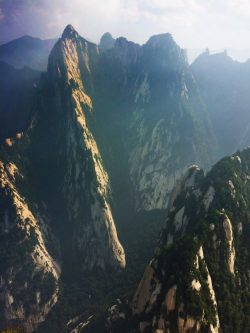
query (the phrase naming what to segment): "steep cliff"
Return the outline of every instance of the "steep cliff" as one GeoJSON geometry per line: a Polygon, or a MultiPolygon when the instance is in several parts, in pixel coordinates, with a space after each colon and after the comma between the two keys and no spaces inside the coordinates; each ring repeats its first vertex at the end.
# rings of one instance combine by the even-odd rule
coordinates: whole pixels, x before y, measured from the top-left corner
{"type": "MultiPolygon", "coordinates": [[[[103,268],[107,265],[125,267],[125,257],[123,249],[119,242],[110,204],[110,195],[109,178],[103,164],[101,156],[92,131],[92,127],[94,120],[94,112],[92,100],[93,81],[92,76],[92,68],[98,59],[99,53],[97,46],[88,42],[79,36],[72,26],[67,26],[61,38],[54,47],[49,59],[48,72],[40,104],[40,108],[31,137],[32,147],[31,153],[35,163],[34,173],[41,171],[43,175],[40,181],[43,195],[52,198],[52,209],[62,209],[65,228],[70,229],[72,236],[72,246],[78,253],[81,262],[88,269],[98,266],[103,268]],[[47,188],[48,176],[52,169],[53,184],[47,188]]],[[[59,220],[57,215],[54,220],[59,220]]]]}
{"type": "Polygon", "coordinates": [[[207,167],[216,159],[217,153],[216,141],[212,131],[210,121],[195,81],[189,69],[185,53],[175,42],[170,34],[164,34],[151,37],[147,43],[141,46],[122,38],[117,39],[113,47],[101,53],[96,84],[96,94],[97,116],[103,121],[104,117],[109,120],[104,125],[103,131],[112,132],[121,142],[119,149],[127,153],[128,173],[134,187],[136,206],[137,211],[159,209],[163,209],[167,207],[169,195],[175,182],[185,171],[190,164],[197,163],[203,166],[207,167]],[[115,124],[116,131],[109,124],[115,124]]]}
{"type": "Polygon", "coordinates": [[[61,293],[60,272],[74,280],[74,272],[98,269],[109,270],[125,268],[125,255],[118,238],[111,208],[111,194],[108,174],[104,167],[101,156],[92,131],[94,124],[94,111],[91,96],[93,87],[91,70],[94,62],[98,59],[98,48],[93,44],[87,42],[77,34],[72,27],[68,26],[54,48],[49,58],[48,73],[44,75],[32,112],[33,116],[28,130],[23,134],[18,134],[16,138],[8,138],[1,145],[0,165],[1,187],[0,209],[1,231],[0,259],[1,263],[0,285],[1,305],[1,329],[15,324],[24,326],[28,332],[34,331],[38,323],[43,322],[52,307],[56,304],[61,293]],[[60,267],[56,261],[60,262],[60,267]]]}
{"type": "Polygon", "coordinates": [[[249,186],[250,148],[241,152],[223,159],[213,167],[211,171],[206,175],[196,166],[192,167],[174,191],[170,204],[166,227],[162,234],[161,241],[154,257],[147,268],[130,305],[117,305],[109,310],[109,317],[108,324],[111,332],[214,332],[247,332],[250,326],[249,317],[249,267],[249,186]]]}
{"type": "MultiPolygon", "coordinates": [[[[1,221],[0,232],[0,328],[5,328],[11,325],[17,325],[22,324],[28,332],[32,331],[38,323],[43,322],[48,313],[57,301],[59,292],[59,286],[58,282],[60,275],[60,267],[48,249],[48,242],[53,240],[53,234],[47,222],[50,218],[46,205],[39,201],[35,201],[27,175],[25,165],[26,161],[20,158],[20,155],[13,151],[14,147],[3,147],[0,152],[0,217],[1,221]]],[[[20,154],[23,149],[19,149],[20,154]]]]}
{"type": "Polygon", "coordinates": [[[19,73],[31,73],[30,90],[36,92],[36,103],[29,103],[32,107],[28,130],[17,135],[17,139],[7,138],[0,155],[2,191],[0,205],[2,238],[0,260],[4,261],[0,289],[3,327],[16,322],[24,323],[30,331],[49,314],[48,324],[40,327],[40,332],[60,332],[69,321],[68,330],[75,330],[70,318],[76,318],[76,325],[92,328],[92,315],[121,292],[124,296],[130,293],[144,265],[152,255],[155,241],[167,209],[170,209],[166,229],[163,233],[159,249],[147,269],[130,306],[119,301],[110,309],[109,324],[112,331],[129,332],[133,329],[142,332],[168,330],[172,332],[204,331],[218,332],[220,328],[228,332],[247,327],[248,267],[247,237],[248,191],[248,151],[219,162],[206,177],[197,167],[193,167],[183,176],[190,165],[196,163],[207,169],[218,156],[217,143],[206,107],[202,100],[197,83],[187,63],[185,52],[176,44],[170,34],[152,36],[144,46],[131,42],[122,37],[115,40],[108,33],[103,37],[100,46],[90,43],[79,35],[72,26],[67,26],[49,56],[47,73],[43,74],[38,88],[33,89],[33,71],[25,69],[19,73]],[[117,235],[117,227],[126,251],[128,265],[125,272],[116,268],[125,268],[125,254],[117,235]],[[19,271],[25,274],[12,283],[19,271]],[[19,297],[18,291],[30,288],[19,297]],[[6,253],[6,246],[16,249],[6,253]],[[238,252],[244,253],[239,259],[238,252]],[[50,311],[56,302],[57,307],[50,311]]]}

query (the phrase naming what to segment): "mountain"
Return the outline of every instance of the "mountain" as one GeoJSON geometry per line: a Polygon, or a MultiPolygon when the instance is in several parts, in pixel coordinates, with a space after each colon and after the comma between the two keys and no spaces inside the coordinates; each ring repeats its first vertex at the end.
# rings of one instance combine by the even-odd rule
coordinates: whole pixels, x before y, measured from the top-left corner
{"type": "Polygon", "coordinates": [[[193,49],[187,49],[187,53],[189,64],[191,64],[195,61],[197,57],[201,55],[204,51],[204,49],[199,48],[195,48],[193,49]]]}
{"type": "MultiPolygon", "coordinates": [[[[236,61],[241,62],[246,62],[249,58],[250,60],[250,49],[237,49],[227,48],[226,51],[231,58],[236,61]]],[[[204,49],[200,48],[196,48],[194,49],[187,49],[188,59],[190,64],[192,64],[203,52],[204,54],[204,49]]],[[[223,48],[219,50],[210,50],[210,54],[215,54],[222,53],[225,48],[223,50],[223,48]]]]}
{"type": "Polygon", "coordinates": [[[75,32],[72,27],[68,26],[54,48],[49,59],[48,71],[38,95],[36,110],[33,115],[30,127],[24,134],[16,139],[10,139],[0,147],[1,174],[0,180],[1,188],[1,243],[0,247],[1,267],[1,295],[0,328],[16,325],[23,325],[28,332],[33,331],[37,324],[43,321],[53,306],[57,303],[60,292],[59,280],[61,269],[68,270],[73,281],[79,269],[90,270],[97,268],[113,270],[125,266],[125,255],[118,239],[110,204],[111,196],[108,176],[91,129],[91,119],[93,111],[91,98],[88,94],[91,87],[91,76],[88,57],[97,55],[97,47],[88,43],[75,32]],[[80,75],[84,73],[85,81],[80,75]]]}
{"type": "MultiPolygon", "coordinates": [[[[147,210],[167,208],[167,199],[175,181],[190,164],[197,163],[207,167],[216,160],[216,139],[212,132],[209,118],[200,95],[197,85],[189,69],[185,53],[174,41],[170,33],[152,37],[145,45],[140,46],[123,38],[118,38],[115,42],[107,32],[103,37],[95,59],[91,69],[93,96],[97,121],[103,129],[101,135],[99,129],[97,135],[105,137],[104,149],[107,145],[105,138],[109,136],[119,134],[120,147],[116,143],[109,149],[126,151],[127,167],[126,176],[131,178],[133,188],[136,192],[138,210],[147,210]],[[106,40],[110,46],[104,46],[106,40]],[[139,160],[142,167],[137,167],[139,160]],[[163,157],[165,151],[169,152],[163,157]],[[184,134],[179,136],[179,131],[184,134]],[[103,120],[109,118],[108,122],[103,120]],[[182,155],[181,160],[178,155],[182,155]]],[[[104,138],[100,138],[101,146],[104,138]]],[[[108,145],[113,145],[110,139],[108,145]]]]}
{"type": "MultiPolygon", "coordinates": [[[[45,91],[41,93],[42,101],[34,137],[30,136],[31,146],[36,143],[30,154],[39,189],[54,215],[53,222],[55,233],[62,240],[63,272],[64,287],[70,294],[73,284],[76,289],[78,273],[75,268],[84,264],[85,268],[100,267],[106,269],[106,278],[101,274],[101,281],[97,281],[99,274],[92,275],[88,272],[84,282],[78,282],[78,287],[81,291],[89,286],[89,291],[83,293],[85,300],[79,300],[83,307],[77,309],[89,316],[98,311],[97,307],[114,297],[128,284],[125,290],[130,291],[138,278],[146,261],[151,255],[161,223],[167,204],[161,196],[167,199],[174,183],[173,177],[178,178],[190,163],[202,161],[205,165],[212,155],[212,139],[205,109],[199,100],[199,94],[186,62],[185,55],[169,34],[153,37],[142,47],[123,38],[117,39],[113,48],[104,50],[80,37],[70,25],[65,31],[50,55],[47,80],[44,84],[45,91]],[[108,274],[107,267],[116,256],[116,252],[108,254],[110,241],[105,238],[102,227],[103,216],[93,216],[94,212],[98,214],[98,205],[91,209],[93,201],[97,202],[107,200],[108,208],[114,217],[119,235],[126,254],[127,267],[122,274],[108,274]],[[83,145],[88,147],[91,156],[81,151],[81,139],[72,122],[72,113],[68,110],[72,103],[73,116],[80,121],[79,130],[87,133],[83,145]],[[98,174],[97,180],[91,171],[92,151],[97,162],[105,166],[108,177],[104,176],[104,171],[94,164],[98,174]],[[91,179],[96,183],[100,179],[104,188],[101,196],[92,189],[93,183],[91,179]],[[137,187],[142,172],[147,183],[141,189],[137,187]],[[112,191],[112,201],[106,196],[106,181],[109,177],[108,186],[112,191]],[[153,198],[149,205],[142,196],[153,198]],[[85,253],[85,260],[81,261],[81,253],[85,253]],[[156,199],[151,192],[158,192],[156,199]],[[144,84],[148,87],[145,94],[144,84]],[[210,142],[205,144],[207,136],[210,142]],[[164,155],[169,149],[169,155],[164,155]],[[73,238],[73,253],[71,244],[73,238]],[[154,212],[155,208],[161,212],[154,212]]],[[[56,326],[66,318],[50,319],[39,328],[41,332],[54,330],[56,326]]],[[[65,306],[74,307],[67,298],[57,310],[59,314],[65,306]]],[[[115,238],[109,233],[111,241],[115,238]]],[[[84,277],[85,271],[79,275],[84,277]]]]}
{"type": "Polygon", "coordinates": [[[210,165],[216,158],[216,140],[212,132],[208,117],[197,86],[188,65],[185,53],[174,41],[170,33],[151,37],[147,43],[141,46],[122,38],[118,38],[112,48],[101,53],[98,69],[95,76],[96,87],[96,117],[100,119],[105,137],[116,137],[116,142],[110,141],[110,145],[116,145],[120,142],[119,151],[125,150],[127,157],[127,172],[132,182],[135,193],[136,209],[141,210],[166,209],[168,198],[175,181],[190,164],[198,163],[204,166],[210,165]]]}
{"type": "MultiPolygon", "coordinates": [[[[245,62],[249,60],[250,58],[250,49],[238,49],[226,48],[226,49],[227,54],[234,60],[240,62],[245,62]]],[[[192,64],[203,52],[204,54],[204,49],[198,48],[194,49],[187,49],[188,59],[189,63],[192,64]]],[[[223,52],[225,49],[225,48],[223,48],[218,50],[209,50],[210,54],[214,54],[223,53],[223,52]]]]}
{"type": "Polygon", "coordinates": [[[119,301],[109,309],[108,324],[110,332],[211,332],[248,332],[250,327],[249,312],[249,214],[250,210],[249,201],[249,191],[250,149],[248,148],[241,152],[222,159],[205,176],[203,171],[196,166],[191,167],[176,187],[172,194],[166,225],[154,257],[147,267],[132,301],[129,305],[125,302],[119,301]]]}
{"type": "MultiPolygon", "coordinates": [[[[100,320],[107,305],[120,295],[129,298],[154,250],[161,229],[173,200],[171,194],[176,183],[194,163],[208,170],[224,149],[213,118],[209,119],[212,112],[194,71],[188,64],[186,55],[169,33],[153,36],[142,46],[121,37],[114,40],[110,34],[105,34],[99,46],[81,37],[69,24],[50,52],[47,70],[35,83],[36,71],[25,68],[16,70],[5,64],[6,71],[13,72],[13,78],[20,74],[20,82],[25,82],[25,72],[29,73],[24,94],[27,98],[27,108],[20,103],[20,117],[26,121],[21,134],[10,135],[1,143],[0,158],[1,164],[0,257],[3,261],[0,279],[0,329],[18,325],[24,326],[27,332],[52,332],[73,331],[76,323],[81,328],[92,322],[92,316],[100,320]],[[22,108],[27,113],[22,117],[22,108]]],[[[209,251],[205,242],[193,225],[184,238],[183,243],[179,231],[175,232],[172,219],[184,217],[184,209],[177,213],[186,203],[184,193],[175,200],[158,253],[147,269],[146,276],[134,299],[132,308],[122,304],[130,317],[128,325],[135,328],[145,315],[151,326],[151,313],[159,314],[157,291],[171,276],[165,262],[172,262],[170,268],[173,272],[173,285],[169,282],[165,285],[170,288],[176,284],[184,294],[183,313],[189,315],[190,321],[196,325],[210,323],[214,330],[218,328],[217,311],[206,287],[209,272],[213,281],[210,263],[206,256],[209,251]],[[201,284],[205,291],[199,299],[190,292],[186,298],[185,291],[195,256],[201,284]],[[155,306],[146,314],[143,303],[150,295],[148,273],[154,280],[151,286],[157,288],[151,301],[155,306]],[[176,239],[170,252],[165,253],[165,247],[168,237],[176,239]],[[206,259],[206,264],[202,265],[199,258],[201,245],[206,259]],[[206,300],[208,305],[201,321],[201,306],[206,300]],[[191,242],[194,228],[198,239],[191,242]],[[177,280],[179,272],[188,280],[177,280]],[[189,309],[187,302],[189,295],[192,301],[189,309]],[[184,263],[183,269],[177,258],[184,263]]],[[[197,178],[197,183],[188,186],[188,194],[193,198],[194,187],[203,186],[208,177],[197,171],[197,177],[191,177],[196,172],[194,167],[186,177],[186,184],[192,183],[190,178],[197,178]]],[[[191,202],[185,222],[198,218],[203,210],[194,210],[191,202]]],[[[10,97],[15,90],[13,80],[8,88],[5,76],[2,83],[10,97]]],[[[214,193],[200,193],[197,202],[204,196],[210,200],[214,193]]],[[[15,96],[14,106],[8,105],[13,115],[18,101],[15,96]]],[[[8,104],[2,111],[7,114],[8,104]]],[[[223,321],[218,313],[220,325],[223,321]]]]}
{"type": "Polygon", "coordinates": [[[0,45],[0,60],[9,64],[18,69],[22,68],[26,66],[39,71],[45,71],[47,67],[48,58],[49,54],[53,47],[56,41],[56,39],[43,40],[29,36],[24,36],[12,41],[5,44],[0,45]]]}
{"type": "Polygon", "coordinates": [[[205,52],[197,58],[191,66],[191,70],[194,75],[207,108],[213,125],[213,129],[219,146],[220,156],[232,153],[238,149],[246,147],[250,142],[250,134],[249,130],[250,122],[250,111],[249,107],[250,103],[249,93],[250,81],[250,61],[240,63],[231,59],[226,52],[210,55],[209,52],[205,52]]]}
{"type": "Polygon", "coordinates": [[[115,40],[109,32],[105,32],[107,33],[104,33],[100,40],[100,48],[104,50],[107,50],[113,48],[115,43],[115,40]]]}
{"type": "Polygon", "coordinates": [[[109,178],[104,166],[92,129],[93,123],[92,81],[92,67],[98,54],[97,46],[88,42],[79,36],[72,26],[67,26],[61,38],[56,44],[49,57],[48,72],[41,100],[41,108],[36,120],[36,124],[30,138],[31,142],[31,155],[34,165],[34,173],[39,173],[38,181],[45,198],[49,198],[53,210],[61,210],[62,227],[70,227],[72,234],[73,242],[76,246],[80,256],[84,253],[82,261],[86,267],[91,268],[98,266],[104,268],[106,264],[111,264],[125,266],[125,259],[123,250],[118,240],[110,203],[110,189],[109,178]],[[47,184],[52,175],[51,183],[49,188],[47,184]]]}
{"type": "Polygon", "coordinates": [[[1,220],[0,235],[0,274],[1,278],[0,299],[0,329],[21,324],[22,323],[28,332],[32,331],[37,324],[45,319],[48,313],[58,300],[59,290],[60,265],[55,259],[55,255],[58,251],[57,246],[54,241],[53,233],[50,228],[48,223],[50,216],[45,204],[39,200],[35,200],[33,188],[27,175],[27,160],[25,157],[25,152],[23,138],[19,137],[14,144],[14,140],[9,141],[5,146],[0,148],[0,216],[1,220]]]}
{"type": "Polygon", "coordinates": [[[25,67],[22,69],[16,69],[9,65],[3,62],[0,62],[0,132],[0,140],[14,136],[18,133],[24,132],[28,127],[31,119],[34,100],[34,96],[36,95],[40,80],[41,73],[30,69],[31,68],[25,67]]]}

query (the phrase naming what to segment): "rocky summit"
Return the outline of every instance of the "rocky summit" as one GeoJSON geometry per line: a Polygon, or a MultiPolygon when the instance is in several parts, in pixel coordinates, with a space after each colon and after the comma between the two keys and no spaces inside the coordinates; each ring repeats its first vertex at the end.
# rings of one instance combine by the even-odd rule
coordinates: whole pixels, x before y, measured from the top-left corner
{"type": "Polygon", "coordinates": [[[240,64],[233,61],[225,54],[211,55],[207,52],[202,55],[190,67],[184,50],[179,47],[169,33],[152,36],[145,44],[140,45],[121,37],[114,39],[110,33],[104,33],[98,46],[79,35],[72,25],[68,25],[58,40],[50,43],[25,37],[0,47],[0,98],[0,330],[12,329],[16,332],[58,333],[102,332],[127,333],[249,332],[249,237],[248,233],[250,158],[249,148],[225,158],[212,167],[220,158],[248,145],[248,63],[240,64]],[[20,68],[20,54],[33,58],[29,67],[20,68]],[[39,58],[43,66],[36,65],[39,58]],[[49,64],[44,72],[44,63],[49,64]]]}

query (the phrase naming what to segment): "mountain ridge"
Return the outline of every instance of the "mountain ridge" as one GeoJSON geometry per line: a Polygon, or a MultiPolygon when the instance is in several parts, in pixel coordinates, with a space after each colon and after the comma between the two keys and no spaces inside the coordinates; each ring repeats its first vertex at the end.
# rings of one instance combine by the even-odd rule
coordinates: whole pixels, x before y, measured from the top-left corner
{"type": "MultiPolygon", "coordinates": [[[[148,267],[131,307],[122,303],[127,312],[122,327],[146,330],[150,327],[161,330],[165,324],[183,331],[205,328],[217,333],[220,325],[227,325],[219,311],[224,312],[216,283],[221,281],[207,256],[213,252],[204,241],[202,232],[208,220],[201,214],[210,209],[216,194],[209,177],[193,166],[183,178],[190,165],[197,164],[207,169],[224,153],[210,117],[211,111],[198,76],[188,64],[185,51],[178,46],[170,34],[153,36],[142,46],[122,37],[115,40],[108,34],[108,45],[96,45],[81,37],[69,24],[50,52],[47,71],[42,75],[35,93],[35,103],[28,107],[31,117],[28,128],[17,136],[8,138],[2,143],[0,152],[2,195],[3,206],[0,210],[3,226],[0,232],[0,250],[5,260],[1,277],[4,282],[0,300],[4,328],[14,323],[26,326],[28,332],[62,331],[69,320],[78,316],[89,318],[110,302],[111,298],[130,294],[146,263],[152,255],[158,233],[169,211],[168,223],[156,256],[148,267]],[[18,241],[8,257],[6,251],[21,227],[24,247],[18,241]],[[167,318],[163,318],[158,297],[162,300],[167,294],[167,318]],[[19,279],[18,270],[24,271],[27,260],[29,280],[19,279]],[[12,265],[14,269],[12,287],[7,284],[12,265]],[[200,226],[191,221],[201,217],[205,219],[200,226]],[[176,294],[183,298],[183,304],[177,298],[174,306],[172,302],[176,294]],[[153,313],[160,320],[155,322],[148,317],[153,313]],[[22,294],[26,289],[30,291],[31,299],[22,294]],[[184,260],[184,268],[178,261],[178,255],[184,260]],[[196,278],[191,280],[190,268],[196,278]],[[178,273],[185,277],[181,283],[178,273]],[[20,205],[16,205],[15,196],[19,199],[20,205]],[[161,264],[164,269],[168,274],[161,272],[161,264]],[[174,275],[171,279],[170,267],[174,275]],[[33,254],[36,247],[38,255],[33,254]],[[194,232],[198,239],[193,239],[194,232]]],[[[223,218],[224,232],[216,223],[216,232],[225,246],[221,251],[225,254],[230,249],[229,262],[223,263],[226,275],[236,272],[234,233],[231,214],[220,209],[220,214],[215,214],[218,221],[223,218]]],[[[221,189],[230,187],[233,194],[234,178],[229,184],[221,184],[221,189]]],[[[114,318],[110,318],[110,330],[115,328],[114,318]]],[[[230,309],[233,303],[230,299],[228,313],[235,314],[230,309]]],[[[114,315],[122,319],[116,306],[114,315]]],[[[235,326],[235,319],[228,318],[228,322],[235,326]]]]}
{"type": "Polygon", "coordinates": [[[243,151],[222,159],[205,175],[198,167],[192,167],[184,178],[176,193],[168,215],[166,227],[163,233],[154,257],[147,267],[132,301],[129,305],[125,303],[118,303],[109,309],[107,322],[110,332],[163,332],[167,329],[171,332],[222,332],[241,332],[248,329],[250,324],[248,319],[249,305],[245,297],[249,293],[247,280],[248,254],[249,225],[248,220],[249,211],[248,192],[250,153],[249,147],[243,151]]]}
{"type": "Polygon", "coordinates": [[[25,66],[32,68],[33,70],[44,71],[46,70],[48,57],[51,50],[57,39],[51,39],[43,40],[39,38],[33,37],[27,35],[16,39],[7,43],[0,45],[0,60],[6,62],[14,67],[18,69],[22,68],[25,66]]]}

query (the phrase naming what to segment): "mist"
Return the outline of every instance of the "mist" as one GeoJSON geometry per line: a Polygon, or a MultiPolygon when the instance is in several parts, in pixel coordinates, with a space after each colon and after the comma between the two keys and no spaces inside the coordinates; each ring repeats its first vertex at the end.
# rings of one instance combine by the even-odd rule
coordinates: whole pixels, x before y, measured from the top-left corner
{"type": "Polygon", "coordinates": [[[249,38],[250,22],[250,2],[245,0],[211,0],[207,1],[193,0],[178,0],[174,1],[164,0],[108,0],[104,2],[96,0],[91,1],[81,0],[64,1],[34,0],[0,0],[0,45],[23,35],[29,35],[45,39],[59,37],[67,24],[71,23],[82,36],[94,42],[98,42],[102,34],[108,30],[115,37],[123,36],[138,43],[145,43],[151,35],[166,32],[170,32],[181,47],[193,50],[197,49],[202,50],[206,48],[213,50],[231,49],[236,59],[243,60],[247,58],[250,53],[246,42],[249,38]]]}

